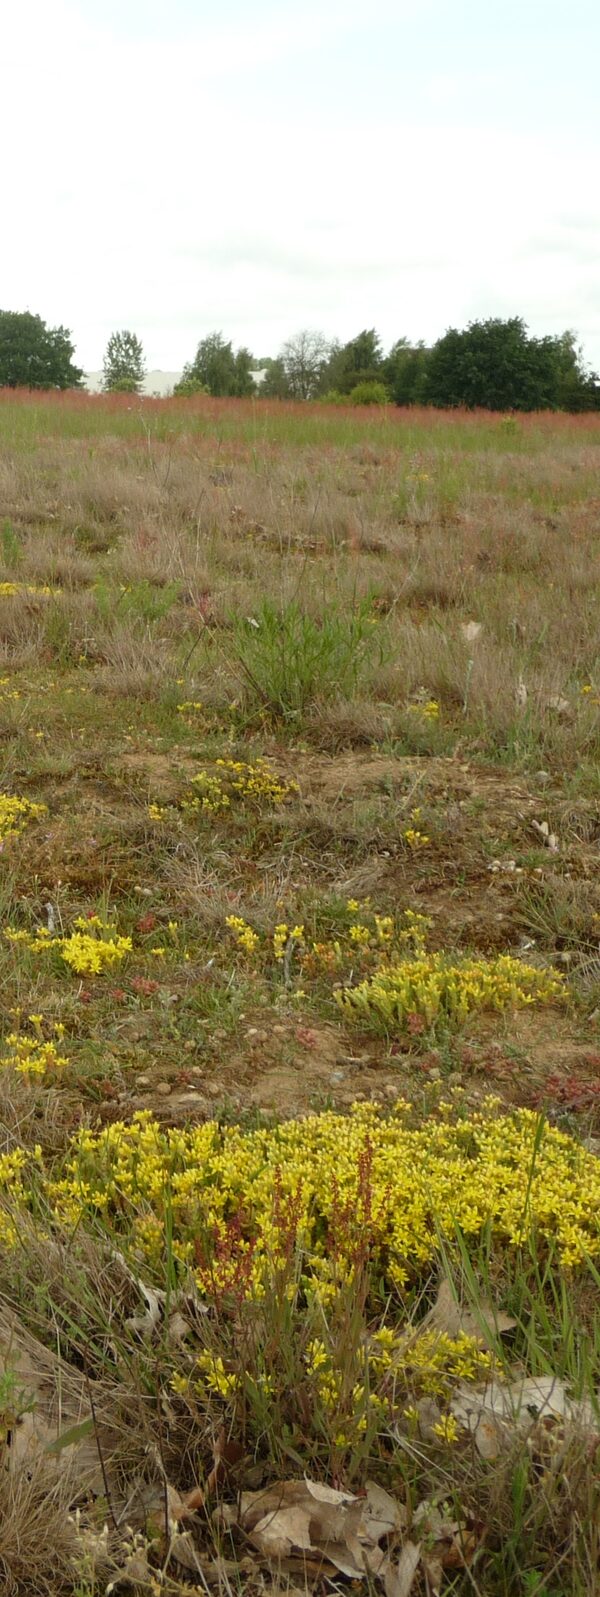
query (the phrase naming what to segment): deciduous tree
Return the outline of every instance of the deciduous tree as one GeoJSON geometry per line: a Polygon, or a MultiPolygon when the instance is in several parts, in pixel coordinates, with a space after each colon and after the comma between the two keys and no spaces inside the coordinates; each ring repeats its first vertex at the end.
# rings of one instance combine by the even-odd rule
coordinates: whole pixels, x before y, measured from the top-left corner
{"type": "Polygon", "coordinates": [[[39,315],[28,312],[0,311],[0,386],[16,387],[21,386],[38,389],[64,389],[80,386],[83,372],[73,364],[74,346],[69,330],[63,326],[49,328],[39,315]]]}
{"type": "Polygon", "coordinates": [[[108,341],[103,366],[103,387],[105,392],[140,392],[145,372],[145,363],[142,343],[136,335],[128,330],[113,332],[108,341]]]}

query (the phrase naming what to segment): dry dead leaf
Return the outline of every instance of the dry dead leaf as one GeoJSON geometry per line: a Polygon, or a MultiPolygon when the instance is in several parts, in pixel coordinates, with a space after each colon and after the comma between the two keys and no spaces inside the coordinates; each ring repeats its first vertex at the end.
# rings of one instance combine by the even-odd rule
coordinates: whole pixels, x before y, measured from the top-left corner
{"type": "Polygon", "coordinates": [[[225,1428],[221,1427],[216,1436],[213,1443],[213,1466],[206,1480],[206,1494],[210,1495],[216,1488],[226,1471],[227,1466],[232,1466],[240,1462],[244,1454],[244,1447],[227,1434],[225,1428]]]}
{"type": "Polygon", "coordinates": [[[408,1540],[402,1549],[396,1565],[389,1560],[383,1578],[385,1597],[409,1597],[421,1559],[421,1550],[420,1545],[408,1540]]]}
{"type": "Polygon", "coordinates": [[[162,1314],[162,1304],[165,1296],[164,1292],[159,1292],[147,1286],[140,1279],[136,1279],[136,1284],[145,1303],[146,1307],[144,1314],[129,1317],[125,1322],[127,1329],[150,1336],[161,1320],[162,1314]]]}
{"type": "Polygon", "coordinates": [[[587,1430],[597,1435],[600,1429],[600,1419],[597,1410],[591,1400],[575,1400],[570,1398],[560,1377],[550,1375],[538,1377],[521,1377],[505,1384],[492,1379],[483,1388],[459,1386],[450,1406],[457,1420],[470,1432],[481,1455],[492,1458],[508,1445],[515,1434],[529,1431],[542,1419],[565,1421],[574,1428],[587,1430]]]}
{"type": "Polygon", "coordinates": [[[287,1507],[267,1512],[253,1527],[248,1533],[251,1541],[258,1551],[270,1559],[278,1560],[289,1557],[294,1549],[298,1550],[315,1551],[311,1533],[311,1510],[295,1504],[287,1507]]]}
{"type": "MultiPolygon", "coordinates": [[[[186,1515],[197,1512],[204,1507],[205,1501],[204,1491],[198,1486],[187,1493],[182,1502],[182,1514],[186,1515]]],[[[182,1515],[177,1516],[182,1518],[182,1515]]]]}
{"type": "Polygon", "coordinates": [[[357,1501],[356,1495],[349,1493],[314,1482],[305,1477],[304,1484],[310,1496],[318,1502],[336,1506],[353,1503],[357,1501]]]}
{"type": "Polygon", "coordinates": [[[366,1483],[366,1496],[362,1504],[361,1525],[365,1538],[377,1544],[384,1536],[398,1535],[405,1527],[407,1522],[407,1509],[375,1482],[370,1481],[366,1483]]]}
{"type": "Polygon", "coordinates": [[[473,1337],[486,1347],[493,1346],[496,1337],[509,1333],[516,1327],[516,1321],[486,1299],[480,1299],[477,1313],[467,1305],[460,1304],[450,1281],[445,1277],[440,1283],[436,1301],[426,1318],[427,1322],[450,1336],[455,1337],[463,1333],[473,1337]]]}
{"type": "Polygon", "coordinates": [[[90,1381],[31,1335],[11,1310],[4,1305],[0,1309],[0,1364],[10,1368],[32,1406],[13,1429],[6,1459],[9,1470],[44,1454],[59,1458],[61,1471],[71,1469],[77,1489],[74,1499],[87,1491],[97,1496],[104,1494],[105,1484],[98,1448],[99,1440],[106,1466],[110,1462],[116,1439],[113,1427],[102,1418],[96,1422],[90,1408],[94,1402],[100,1415],[105,1413],[102,1390],[98,1383],[90,1381]]]}
{"type": "Polygon", "coordinates": [[[238,1524],[261,1555],[270,1561],[281,1562],[302,1554],[318,1561],[317,1569],[329,1564],[351,1579],[360,1579],[367,1573],[384,1578],[389,1562],[387,1551],[378,1546],[381,1541],[397,1541],[406,1524],[406,1509],[374,1482],[369,1482],[363,1497],[311,1481],[305,1480],[278,1482],[260,1492],[242,1494],[239,1509],[223,1508],[220,1514],[230,1526],[238,1524]]]}

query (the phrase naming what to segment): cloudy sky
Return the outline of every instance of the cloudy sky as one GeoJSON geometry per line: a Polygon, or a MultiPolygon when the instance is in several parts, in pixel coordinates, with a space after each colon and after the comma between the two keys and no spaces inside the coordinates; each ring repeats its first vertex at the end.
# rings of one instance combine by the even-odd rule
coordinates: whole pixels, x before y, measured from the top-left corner
{"type": "Polygon", "coordinates": [[[600,55],[600,8],[595,0],[220,0],[22,0],[3,9],[2,170],[0,306],[33,311],[73,329],[79,361],[87,369],[99,367],[109,332],[129,326],[142,337],[149,367],[178,369],[205,333],[217,327],[259,356],[275,352],[286,335],[306,325],[348,339],[365,325],[378,327],[387,345],[400,335],[429,339],[476,316],[522,314],[535,333],[577,329],[589,359],[600,368],[600,118],[597,72],[600,55]]]}

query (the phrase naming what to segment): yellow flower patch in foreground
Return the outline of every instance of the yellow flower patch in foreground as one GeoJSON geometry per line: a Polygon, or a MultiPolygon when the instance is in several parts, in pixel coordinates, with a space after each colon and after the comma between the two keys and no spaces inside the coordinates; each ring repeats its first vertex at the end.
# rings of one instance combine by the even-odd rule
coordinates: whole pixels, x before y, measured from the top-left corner
{"type": "Polygon", "coordinates": [[[131,1238],[148,1268],[162,1272],[166,1255],[165,1214],[169,1215],[175,1258],[192,1270],[206,1294],[258,1295],[280,1271],[288,1281],[299,1278],[325,1301],[367,1261],[375,1293],[417,1278],[436,1256],[440,1235],[451,1245],[457,1227],[475,1241],[487,1224],[498,1247],[508,1249],[533,1236],[541,1254],[555,1245],[565,1265],[574,1266],[600,1251],[600,1162],[569,1136],[541,1123],[533,1112],[498,1113],[497,1102],[466,1120],[433,1120],[416,1129],[407,1125],[405,1104],[386,1114],[371,1105],[356,1105],[348,1117],[331,1111],[251,1132],[210,1122],[187,1129],[164,1129],[146,1113],[95,1132],[83,1129],[73,1141],[61,1178],[46,1182],[47,1199],[58,1218],[72,1225],[89,1216],[120,1236],[131,1238]]]}

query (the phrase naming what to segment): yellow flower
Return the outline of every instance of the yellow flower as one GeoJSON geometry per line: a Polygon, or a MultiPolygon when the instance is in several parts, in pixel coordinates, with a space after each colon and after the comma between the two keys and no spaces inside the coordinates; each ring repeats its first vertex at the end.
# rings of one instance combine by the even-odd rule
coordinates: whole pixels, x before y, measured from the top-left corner
{"type": "Polygon", "coordinates": [[[245,952],[251,954],[256,951],[260,943],[259,937],[242,917],[231,915],[226,917],[226,924],[235,935],[237,946],[245,952]]]}
{"type": "Polygon", "coordinates": [[[275,959],[280,962],[283,961],[288,942],[289,934],[287,923],[280,923],[274,928],[273,939],[273,949],[275,959]]]}
{"type": "Polygon", "coordinates": [[[451,1413],[442,1416],[441,1419],[433,1424],[432,1428],[436,1435],[442,1439],[446,1444],[451,1444],[457,1441],[459,1434],[459,1428],[455,1416],[451,1413]]]}
{"type": "Polygon", "coordinates": [[[46,813],[46,805],[34,803],[25,798],[18,797],[0,793],[0,843],[15,837],[20,834],[28,823],[46,813]]]}

